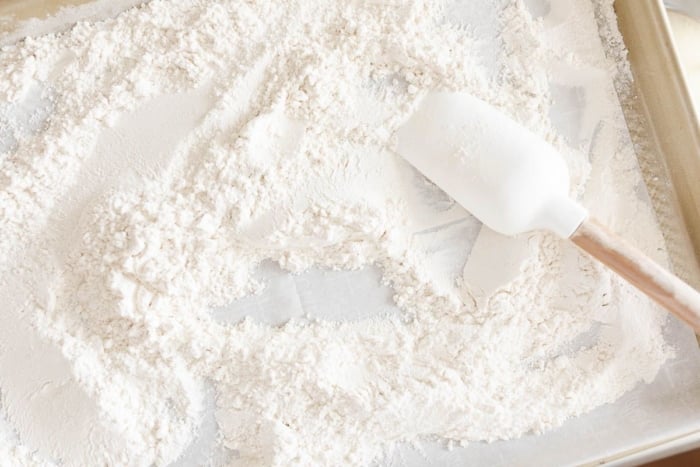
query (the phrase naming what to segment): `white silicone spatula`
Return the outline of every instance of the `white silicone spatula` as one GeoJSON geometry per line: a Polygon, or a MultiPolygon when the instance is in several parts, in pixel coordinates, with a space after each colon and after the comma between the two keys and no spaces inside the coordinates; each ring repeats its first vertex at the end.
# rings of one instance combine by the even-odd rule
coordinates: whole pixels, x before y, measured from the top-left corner
{"type": "Polygon", "coordinates": [[[419,171],[490,228],[505,235],[513,235],[537,229],[545,229],[570,240],[691,326],[696,332],[700,332],[700,293],[590,217],[585,208],[569,197],[569,177],[567,167],[561,155],[550,145],[504,114],[483,101],[465,93],[429,93],[420,103],[416,111],[398,131],[398,152],[419,171]]]}

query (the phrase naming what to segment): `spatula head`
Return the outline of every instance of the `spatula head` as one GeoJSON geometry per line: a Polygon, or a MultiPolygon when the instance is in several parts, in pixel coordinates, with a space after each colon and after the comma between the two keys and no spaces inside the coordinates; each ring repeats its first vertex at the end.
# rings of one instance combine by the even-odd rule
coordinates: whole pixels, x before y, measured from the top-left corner
{"type": "Polygon", "coordinates": [[[586,217],[586,210],[569,198],[569,175],[565,161],[554,148],[503,113],[481,100],[467,93],[435,92],[424,97],[413,114],[398,132],[398,152],[419,171],[490,228],[506,235],[512,235],[536,229],[546,229],[568,238],[586,217]]]}

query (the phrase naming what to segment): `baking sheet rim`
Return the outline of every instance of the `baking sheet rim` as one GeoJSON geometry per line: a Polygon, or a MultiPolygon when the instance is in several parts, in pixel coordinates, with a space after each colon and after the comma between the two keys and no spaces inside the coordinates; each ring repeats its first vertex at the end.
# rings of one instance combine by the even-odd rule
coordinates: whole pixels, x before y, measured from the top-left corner
{"type": "MultiPolygon", "coordinates": [[[[641,97],[643,107],[642,116],[649,131],[659,165],[657,169],[664,172],[652,174],[645,182],[648,186],[661,180],[670,182],[671,191],[668,195],[672,202],[664,208],[672,207],[674,212],[665,212],[655,205],[654,209],[661,226],[667,245],[693,254],[681,257],[674,253],[674,248],[669,248],[669,258],[676,272],[697,288],[700,282],[700,225],[689,225],[693,220],[683,216],[683,204],[692,202],[692,195],[697,197],[700,192],[700,182],[695,193],[682,193],[679,197],[679,188],[668,166],[677,162],[678,158],[672,159],[672,146],[682,145],[700,158],[700,126],[698,122],[698,114],[693,102],[674,41],[663,0],[614,0],[619,29],[629,53],[628,57],[635,79],[633,83],[635,94],[641,97]],[[684,125],[687,129],[682,140],[660,141],[659,133],[663,135],[667,128],[658,128],[662,124],[666,127],[670,122],[662,118],[673,118],[673,124],[684,125]],[[635,50],[643,47],[647,56],[664,63],[666,74],[656,70],[639,70],[645,64],[635,60],[635,50]],[[646,40],[636,42],[625,36],[633,23],[645,23],[644,32],[648,35],[646,40]],[[656,104],[657,108],[645,98],[645,91],[650,89],[657,94],[666,92],[668,99],[656,104]],[[668,102],[672,102],[671,98],[681,102],[682,113],[669,112],[668,102]],[[670,225],[663,220],[672,218],[680,219],[680,225],[670,225]],[[640,73],[644,74],[644,80],[638,78],[640,73]],[[620,14],[623,9],[630,14],[620,14]],[[695,228],[693,239],[691,227],[695,228]]],[[[634,448],[605,456],[584,465],[633,465],[654,460],[700,446],[700,420],[697,425],[674,435],[660,437],[654,441],[644,443],[634,448]]],[[[689,168],[698,168],[697,161],[689,168]]],[[[639,101],[633,111],[639,111],[639,101]]],[[[700,204],[692,209],[700,210],[700,204]]],[[[700,180],[700,170],[696,175],[700,180]]],[[[627,110],[624,118],[628,118],[627,110]]]]}

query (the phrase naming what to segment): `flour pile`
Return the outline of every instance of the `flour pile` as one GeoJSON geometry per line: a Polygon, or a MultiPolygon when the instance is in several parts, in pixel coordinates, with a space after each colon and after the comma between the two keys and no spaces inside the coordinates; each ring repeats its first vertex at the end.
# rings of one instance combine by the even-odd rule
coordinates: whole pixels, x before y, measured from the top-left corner
{"type": "MultiPolygon", "coordinates": [[[[425,0],[376,2],[154,0],[101,22],[81,22],[65,33],[26,39],[0,49],[0,139],[0,232],[1,278],[0,382],[4,414],[12,428],[3,455],[24,464],[107,465],[168,465],[198,446],[212,397],[217,434],[208,462],[237,465],[365,465],[380,459],[399,443],[439,437],[460,443],[509,439],[558,427],[568,419],[615,400],[641,381],[651,381],[671,354],[662,333],[665,315],[567,244],[539,232],[518,240],[490,239],[500,245],[520,244],[522,260],[512,278],[480,296],[460,273],[478,230],[478,224],[394,154],[393,134],[423,93],[431,89],[467,90],[496,105],[556,145],[568,160],[579,195],[603,215],[635,217],[634,239],[646,248],[661,241],[649,209],[635,194],[641,185],[609,72],[614,68],[598,42],[595,6],[584,0],[555,2],[539,21],[521,0],[490,1],[487,13],[466,5],[425,0]],[[398,309],[374,317],[371,309],[349,317],[333,309],[312,312],[297,280],[278,271],[378,269],[398,309]],[[557,127],[549,118],[569,89],[582,89],[599,107],[557,127]],[[294,283],[300,293],[277,310],[261,268],[294,283]],[[590,173],[605,187],[585,186],[590,173]],[[552,76],[572,80],[574,88],[553,81],[552,76]]],[[[503,258],[496,248],[490,253],[496,273],[503,258]]],[[[359,309],[369,291],[355,293],[359,309]]],[[[611,1],[596,7],[610,13],[611,1]]]]}

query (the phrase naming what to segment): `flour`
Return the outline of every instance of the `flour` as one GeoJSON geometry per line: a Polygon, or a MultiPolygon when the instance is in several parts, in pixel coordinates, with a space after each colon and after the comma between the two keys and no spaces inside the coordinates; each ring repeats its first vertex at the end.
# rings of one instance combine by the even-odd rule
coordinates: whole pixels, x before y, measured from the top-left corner
{"type": "MultiPolygon", "coordinates": [[[[593,7],[587,1],[554,2],[568,5],[537,20],[520,0],[492,2],[487,12],[438,2],[178,1],[155,0],[100,22],[81,22],[63,34],[29,38],[1,49],[0,117],[6,132],[0,179],[0,241],[3,317],[16,333],[0,332],[3,363],[23,353],[33,355],[37,366],[0,370],[4,413],[17,435],[17,456],[34,451],[43,461],[79,465],[167,465],[186,453],[207,416],[207,394],[213,393],[218,434],[213,462],[240,465],[365,465],[381,459],[400,443],[438,438],[464,445],[541,433],[622,396],[641,381],[650,382],[672,353],[662,337],[665,314],[569,245],[541,232],[518,239],[490,238],[494,277],[489,291],[477,297],[462,269],[479,230],[477,223],[394,154],[394,131],[428,89],[465,89],[503,109],[560,149],[572,171],[575,191],[593,208],[624,217],[634,211],[636,240],[647,248],[661,241],[648,206],[630,193],[642,185],[608,71],[615,65],[589,40],[599,34],[593,7]],[[257,308],[241,320],[220,319],[232,307],[257,295],[264,309],[270,284],[257,274],[261,263],[299,274],[314,268],[344,271],[377,267],[396,307],[382,316],[327,320],[297,280],[284,275],[296,291],[280,314],[296,318],[272,327],[257,308]],[[551,76],[577,75],[571,88],[602,100],[566,138],[552,122],[551,76]],[[8,122],[26,108],[44,108],[49,117],[38,132],[8,122]],[[500,264],[512,241],[518,242],[520,263],[501,269],[500,264]],[[492,25],[492,36],[476,34],[470,24],[492,25]],[[590,189],[589,173],[613,182],[590,189]]],[[[348,299],[360,304],[367,291],[358,290],[348,299]]]]}

